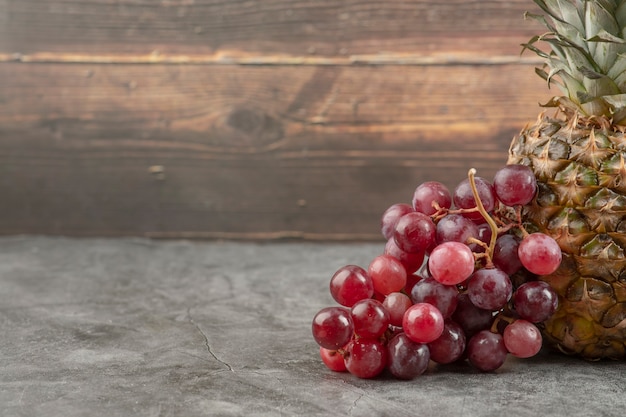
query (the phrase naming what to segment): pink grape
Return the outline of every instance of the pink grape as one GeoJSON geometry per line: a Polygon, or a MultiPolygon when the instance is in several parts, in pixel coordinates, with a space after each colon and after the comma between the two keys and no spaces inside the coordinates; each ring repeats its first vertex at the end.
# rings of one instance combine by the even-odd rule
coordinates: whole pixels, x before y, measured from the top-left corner
{"type": "Polygon", "coordinates": [[[332,297],[340,304],[347,307],[352,307],[353,304],[363,299],[372,298],[374,291],[373,282],[364,269],[358,266],[352,265],[348,265],[339,269],[332,277],[330,283],[330,292],[332,297]]]}
{"type": "Polygon", "coordinates": [[[452,321],[446,321],[442,335],[438,338],[428,344],[431,360],[441,364],[448,364],[456,361],[460,359],[465,351],[466,345],[466,337],[462,328],[460,325],[452,321]]]}
{"type": "Polygon", "coordinates": [[[354,333],[354,325],[349,311],[342,307],[326,307],[319,311],[314,317],[312,325],[312,333],[315,340],[321,347],[332,350],[336,350],[345,346],[351,339],[354,333]]]}
{"type": "Polygon", "coordinates": [[[405,294],[401,292],[395,292],[388,294],[383,302],[383,305],[389,314],[390,324],[394,326],[401,327],[404,314],[411,306],[413,304],[411,298],[405,294]]]}
{"type": "Polygon", "coordinates": [[[504,343],[508,351],[513,355],[520,358],[528,358],[537,354],[540,350],[542,346],[542,337],[538,328],[530,322],[522,319],[518,319],[506,327],[503,333],[503,337],[504,343]]]}
{"type": "Polygon", "coordinates": [[[386,295],[392,292],[400,291],[406,284],[407,273],[400,261],[389,255],[379,255],[372,260],[368,268],[368,273],[373,283],[374,291],[382,295],[386,295]]]}
{"type": "Polygon", "coordinates": [[[467,293],[473,304],[480,308],[493,311],[501,309],[508,302],[512,295],[512,284],[508,275],[502,271],[496,268],[484,268],[476,271],[468,280],[467,293]]]}
{"type": "Polygon", "coordinates": [[[428,343],[438,338],[442,334],[444,326],[444,319],[440,311],[435,307],[427,303],[417,303],[410,307],[404,314],[402,326],[406,335],[412,340],[417,343],[428,343]]]}
{"type": "Polygon", "coordinates": [[[526,236],[519,245],[518,252],[519,258],[523,266],[529,271],[537,275],[549,275],[557,270],[562,260],[562,253],[558,244],[553,238],[543,233],[537,232],[526,236]]]}
{"type": "Polygon", "coordinates": [[[391,205],[383,214],[381,220],[381,232],[383,236],[387,239],[393,237],[394,230],[399,219],[401,217],[406,214],[414,211],[412,206],[407,204],[401,203],[391,205]]]}
{"type": "Polygon", "coordinates": [[[390,319],[389,314],[381,302],[374,299],[366,299],[358,302],[353,305],[351,311],[351,315],[354,326],[354,333],[360,337],[367,338],[378,338],[386,331],[390,323],[390,319]]]}
{"type": "Polygon", "coordinates": [[[321,347],[319,349],[321,359],[326,366],[331,370],[337,372],[343,372],[347,371],[344,359],[342,355],[336,350],[331,350],[321,347]]]}
{"type": "Polygon", "coordinates": [[[535,176],[529,167],[522,165],[509,165],[502,168],[496,172],[493,183],[494,189],[497,196],[500,201],[507,206],[524,205],[528,204],[532,200],[536,193],[537,189],[537,184],[535,176]]]}
{"type": "Polygon", "coordinates": [[[467,280],[474,270],[475,259],[472,250],[466,245],[459,242],[445,242],[435,247],[430,254],[428,261],[428,267],[430,272],[434,279],[445,285],[455,285],[467,280]]]}
{"type": "Polygon", "coordinates": [[[440,311],[444,318],[447,318],[451,316],[457,307],[457,302],[458,290],[455,286],[445,285],[437,281],[433,278],[424,278],[415,284],[411,291],[411,300],[415,303],[428,303],[436,307],[440,311]]]}
{"type": "MultiPolygon", "coordinates": [[[[453,195],[453,200],[456,207],[462,209],[471,209],[476,207],[477,205],[473,195],[469,179],[464,179],[456,188],[453,195]]],[[[491,212],[495,208],[496,200],[496,196],[492,185],[486,179],[479,177],[475,177],[475,182],[479,197],[486,211],[491,212]]],[[[471,212],[469,213],[463,213],[464,216],[479,224],[486,222],[480,212],[471,212]]]]}
{"type": "Polygon", "coordinates": [[[513,296],[513,302],[515,310],[520,317],[533,323],[538,323],[546,320],[552,316],[558,307],[558,296],[552,287],[548,283],[541,281],[531,281],[523,284],[518,287],[513,296]]]}
{"type": "Polygon", "coordinates": [[[387,349],[380,341],[368,339],[357,339],[350,342],[346,348],[345,364],[348,371],[352,374],[360,378],[372,378],[380,374],[384,369],[387,363],[387,349]]]}
{"type": "Polygon", "coordinates": [[[390,340],[387,347],[388,351],[388,368],[391,374],[399,379],[408,380],[412,379],[424,373],[429,365],[430,355],[429,348],[424,344],[417,343],[413,341],[404,333],[399,333],[390,340]]]}
{"type": "Polygon", "coordinates": [[[479,370],[486,372],[494,371],[503,365],[506,359],[508,352],[501,335],[487,330],[482,330],[473,336],[468,343],[467,348],[468,362],[479,370]]]}
{"type": "Polygon", "coordinates": [[[451,208],[452,200],[450,192],[444,184],[434,181],[431,181],[420,184],[415,190],[412,202],[414,210],[429,215],[435,214],[436,210],[433,203],[436,203],[439,207],[447,209],[451,208]]]}
{"type": "Polygon", "coordinates": [[[412,253],[419,252],[425,252],[434,246],[436,237],[436,226],[430,217],[420,212],[411,212],[401,217],[397,223],[394,232],[394,239],[399,248],[406,252],[412,253]]]}

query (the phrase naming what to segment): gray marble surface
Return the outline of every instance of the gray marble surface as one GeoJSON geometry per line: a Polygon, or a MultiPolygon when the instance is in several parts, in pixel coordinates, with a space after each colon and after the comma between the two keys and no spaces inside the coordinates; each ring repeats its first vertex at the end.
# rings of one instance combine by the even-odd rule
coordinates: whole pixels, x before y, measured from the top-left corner
{"type": "Polygon", "coordinates": [[[623,416],[626,409],[626,362],[591,363],[546,352],[532,359],[510,360],[496,373],[484,374],[463,366],[431,367],[426,374],[410,382],[385,377],[367,381],[328,371],[321,363],[309,330],[312,317],[320,308],[334,304],[328,292],[328,279],[337,268],[348,263],[364,265],[383,248],[380,244],[246,243],[155,241],[136,239],[79,239],[32,237],[0,238],[0,416],[340,416],[623,416]]]}

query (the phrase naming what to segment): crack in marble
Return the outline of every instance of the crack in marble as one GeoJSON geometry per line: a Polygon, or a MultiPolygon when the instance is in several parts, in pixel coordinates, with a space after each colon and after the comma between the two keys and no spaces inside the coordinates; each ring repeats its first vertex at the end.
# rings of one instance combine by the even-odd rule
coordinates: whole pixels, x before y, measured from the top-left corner
{"type": "Polygon", "coordinates": [[[222,364],[227,367],[229,371],[234,372],[233,368],[231,365],[217,357],[217,356],[213,351],[210,344],[208,337],[194,320],[191,314],[191,307],[187,309],[187,315],[189,323],[193,325],[196,329],[202,336],[204,339],[207,350],[210,355],[218,362],[222,364]]]}
{"type": "Polygon", "coordinates": [[[348,416],[352,416],[353,411],[357,406],[358,401],[362,399],[364,395],[364,394],[361,393],[353,402],[348,412],[348,416]]]}

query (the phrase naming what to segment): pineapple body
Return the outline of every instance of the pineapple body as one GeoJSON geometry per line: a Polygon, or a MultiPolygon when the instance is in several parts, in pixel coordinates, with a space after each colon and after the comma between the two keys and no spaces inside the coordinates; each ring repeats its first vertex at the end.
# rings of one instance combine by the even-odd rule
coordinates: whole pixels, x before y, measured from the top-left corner
{"type": "Polygon", "coordinates": [[[564,352],[579,355],[589,359],[624,359],[626,354],[626,135],[623,128],[614,125],[605,117],[586,117],[564,107],[551,118],[542,113],[535,123],[525,128],[511,143],[508,163],[528,165],[538,179],[538,193],[533,202],[524,208],[523,217],[529,231],[540,231],[554,237],[563,251],[563,262],[556,272],[548,276],[524,278],[545,280],[559,293],[559,307],[554,316],[543,324],[543,333],[548,343],[564,352]]]}

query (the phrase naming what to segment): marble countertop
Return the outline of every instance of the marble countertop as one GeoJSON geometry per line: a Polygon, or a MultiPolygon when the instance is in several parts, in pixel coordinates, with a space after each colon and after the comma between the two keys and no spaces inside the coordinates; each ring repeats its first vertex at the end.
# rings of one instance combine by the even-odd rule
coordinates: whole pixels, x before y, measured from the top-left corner
{"type": "Polygon", "coordinates": [[[562,416],[622,416],[626,407],[626,362],[589,362],[548,352],[526,360],[511,359],[495,373],[480,373],[467,366],[431,366],[423,376],[411,381],[400,381],[384,376],[369,381],[326,370],[310,333],[311,318],[320,308],[334,304],[327,289],[331,273],[344,264],[366,265],[383,247],[379,244],[260,243],[157,241],[138,239],[73,239],[57,237],[8,237],[0,239],[0,410],[2,416],[318,416],[562,416]]]}

